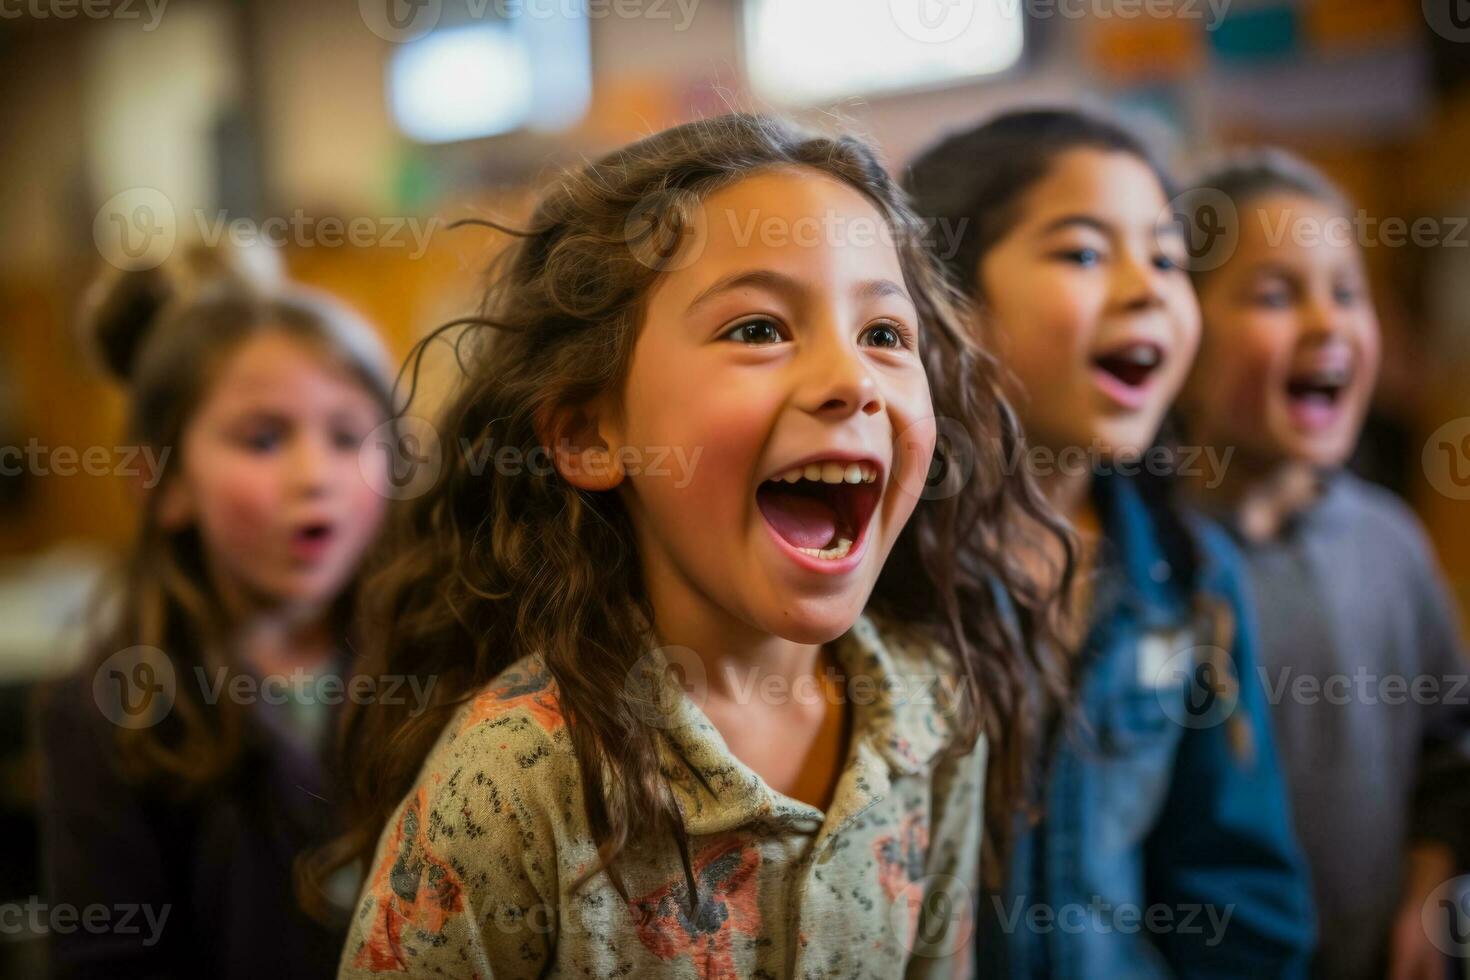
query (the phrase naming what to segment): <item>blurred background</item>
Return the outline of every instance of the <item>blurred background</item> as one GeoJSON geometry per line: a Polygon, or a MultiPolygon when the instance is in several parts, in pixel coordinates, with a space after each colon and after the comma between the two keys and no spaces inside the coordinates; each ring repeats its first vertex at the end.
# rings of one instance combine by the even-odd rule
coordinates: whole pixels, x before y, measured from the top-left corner
{"type": "MultiPolygon", "coordinates": [[[[1385,334],[1384,372],[1358,466],[1405,496],[1424,518],[1462,605],[1470,600],[1470,484],[1435,457],[1443,440],[1470,450],[1470,269],[1470,3],[1465,0],[106,0],[0,0],[0,446],[18,449],[0,460],[0,807],[4,814],[0,901],[36,893],[33,833],[27,814],[32,782],[20,746],[27,693],[35,679],[63,668],[97,571],[130,534],[129,473],[148,469],[123,451],[119,395],[91,372],[75,341],[74,320],[84,287],[107,265],[148,266],[190,241],[264,240],[281,248],[294,277],[334,290],[376,321],[400,356],[418,336],[476,304],[480,271],[497,242],[483,229],[448,230],[447,222],[473,215],[515,220],[555,169],[681,121],[738,107],[780,111],[819,126],[851,128],[875,139],[895,169],[936,136],[1005,106],[1062,101],[1116,106],[1148,129],[1181,164],[1221,144],[1270,141],[1296,149],[1321,166],[1377,221],[1432,219],[1435,233],[1366,249],[1385,334]]],[[[24,927],[0,921],[0,971],[25,976],[37,945],[24,927]]]]}

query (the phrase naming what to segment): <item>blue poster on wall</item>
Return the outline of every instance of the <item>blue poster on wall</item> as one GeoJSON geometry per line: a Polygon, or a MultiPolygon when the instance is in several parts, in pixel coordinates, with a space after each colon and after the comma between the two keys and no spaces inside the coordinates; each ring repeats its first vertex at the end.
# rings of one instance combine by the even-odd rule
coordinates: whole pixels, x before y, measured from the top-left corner
{"type": "Polygon", "coordinates": [[[1231,10],[1209,35],[1210,48],[1216,60],[1224,64],[1240,64],[1282,60],[1298,55],[1302,44],[1301,11],[1293,4],[1274,4],[1269,6],[1231,10]]]}

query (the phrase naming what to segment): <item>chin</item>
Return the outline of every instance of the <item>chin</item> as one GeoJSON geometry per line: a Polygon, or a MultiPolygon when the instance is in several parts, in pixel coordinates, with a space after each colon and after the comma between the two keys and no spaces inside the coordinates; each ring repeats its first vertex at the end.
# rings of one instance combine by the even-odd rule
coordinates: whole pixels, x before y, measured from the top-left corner
{"type": "Polygon", "coordinates": [[[866,603],[849,601],[843,598],[814,598],[799,602],[781,614],[770,617],[770,622],[766,627],[771,633],[791,642],[812,645],[828,644],[848,631],[862,612],[866,603]]]}
{"type": "Polygon", "coordinates": [[[1095,447],[1099,457],[1098,462],[1132,462],[1140,459],[1153,443],[1156,430],[1151,428],[1146,433],[1138,431],[1112,432],[1099,432],[1093,437],[1092,447],[1095,447]]]}
{"type": "Polygon", "coordinates": [[[342,584],[334,578],[329,582],[299,581],[289,582],[273,592],[282,604],[294,606],[325,606],[335,601],[342,592],[342,584]]]}
{"type": "Polygon", "coordinates": [[[1351,456],[1353,447],[1351,443],[1344,445],[1340,443],[1330,444],[1299,443],[1287,447],[1285,455],[1291,459],[1321,469],[1336,469],[1345,465],[1351,456]]]}

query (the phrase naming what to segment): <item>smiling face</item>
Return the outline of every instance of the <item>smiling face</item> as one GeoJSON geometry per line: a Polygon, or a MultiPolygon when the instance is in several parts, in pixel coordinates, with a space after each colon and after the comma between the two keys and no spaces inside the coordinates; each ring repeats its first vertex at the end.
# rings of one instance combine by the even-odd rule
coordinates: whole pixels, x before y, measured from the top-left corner
{"type": "Polygon", "coordinates": [[[382,408],[360,383],[318,349],[280,330],[256,333],[229,354],[183,434],[181,469],[163,490],[162,519],[168,529],[197,526],[216,585],[227,598],[256,607],[294,606],[315,607],[332,601],[350,579],[360,557],[379,527],[385,500],[372,489],[359,470],[359,445],[383,418],[382,408]]]}
{"type": "Polygon", "coordinates": [[[931,458],[935,431],[927,378],[916,348],[919,325],[897,254],[878,209],[853,188],[813,170],[779,169],[753,175],[706,197],[699,214],[698,258],[661,278],[649,295],[617,418],[606,421],[600,433],[612,451],[637,454],[647,463],[620,483],[637,531],[644,572],[658,616],[675,615],[802,643],[824,643],[849,629],[866,603],[885,559],[914,506],[931,458]],[[671,451],[659,474],[658,454],[671,451]]]}
{"type": "Polygon", "coordinates": [[[1151,445],[1167,409],[1185,377],[1199,340],[1199,312],[1193,289],[1179,265],[1183,240],[1157,224],[1167,202],[1158,178],[1144,162],[1129,154],[1076,148],[1057,157],[1046,176],[1034,184],[1019,203],[1017,223],[981,260],[978,279],[999,354],[1020,388],[1016,401],[1030,441],[1058,452],[1068,447],[1095,448],[1104,455],[1135,455],[1151,445]]]}
{"type": "Polygon", "coordinates": [[[1307,236],[1294,229],[1322,230],[1342,218],[1332,206],[1301,195],[1274,194],[1242,207],[1238,248],[1227,263],[1204,278],[1200,294],[1207,327],[1199,366],[1193,374],[1184,402],[1191,425],[1203,443],[1233,447],[1267,462],[1300,461],[1327,467],[1343,464],[1353,449],[1371,397],[1379,359],[1378,322],[1368,294],[1360,249],[1350,238],[1323,233],[1307,236]]]}

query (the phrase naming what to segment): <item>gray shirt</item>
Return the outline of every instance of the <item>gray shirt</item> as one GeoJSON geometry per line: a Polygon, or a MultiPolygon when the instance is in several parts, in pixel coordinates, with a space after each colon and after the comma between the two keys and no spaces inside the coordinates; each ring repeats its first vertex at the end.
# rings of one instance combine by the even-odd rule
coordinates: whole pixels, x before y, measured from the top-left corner
{"type": "Polygon", "coordinates": [[[1261,679],[1271,709],[1300,839],[1311,866],[1319,919],[1319,975],[1331,978],[1383,977],[1391,925],[1400,900],[1409,842],[1426,838],[1451,844],[1464,862],[1470,805],[1470,666],[1464,658],[1456,616],[1420,525],[1399,499],[1348,474],[1331,476],[1320,499],[1271,541],[1251,542],[1236,534],[1245,556],[1259,621],[1261,679]]]}

